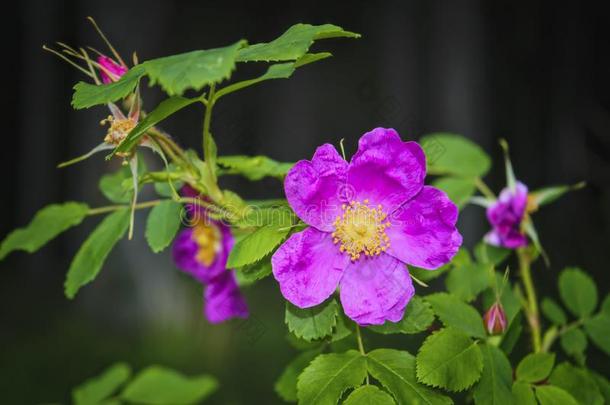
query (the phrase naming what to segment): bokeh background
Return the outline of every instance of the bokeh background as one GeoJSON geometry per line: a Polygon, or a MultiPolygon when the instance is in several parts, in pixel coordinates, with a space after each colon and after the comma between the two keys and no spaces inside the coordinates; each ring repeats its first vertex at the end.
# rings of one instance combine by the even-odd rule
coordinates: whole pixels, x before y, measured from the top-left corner
{"type": "MultiPolygon", "coordinates": [[[[58,40],[74,45],[104,46],[84,17],[94,16],[123,56],[136,50],[141,60],[192,50],[223,46],[245,37],[251,42],[270,41],[295,22],[334,23],[364,35],[360,40],[328,40],[323,46],[334,51],[335,57],[298,71],[290,80],[268,82],[223,99],[215,111],[213,128],[221,154],[266,154],[281,161],[309,158],[318,144],[344,139],[349,155],[355,150],[358,136],[376,126],[394,127],[409,140],[434,131],[458,132],[479,143],[496,161],[486,181],[497,191],[505,182],[497,138],[508,139],[517,176],[531,187],[587,180],[587,188],[569,195],[534,216],[553,265],[549,270],[538,264],[534,272],[542,295],[555,294],[556,276],[565,265],[580,265],[594,276],[603,294],[608,292],[610,248],[610,64],[608,14],[587,2],[558,2],[549,7],[544,2],[480,1],[289,2],[245,1],[61,1],[23,0],[4,13],[3,31],[3,140],[0,167],[3,177],[0,236],[26,223],[40,207],[55,201],[81,200],[97,206],[106,204],[96,185],[100,174],[117,168],[100,156],[65,170],[55,170],[56,164],[90,149],[104,136],[98,122],[107,112],[101,108],[75,112],[70,108],[71,86],[84,77],[40,47],[58,40]]],[[[145,217],[138,216],[136,240],[119,243],[97,280],[70,302],[63,295],[63,278],[75,251],[99,218],[90,218],[34,255],[15,253],[0,264],[0,403],[33,404],[48,401],[68,402],[70,388],[117,360],[127,361],[137,369],[154,362],[190,373],[209,372],[221,379],[221,389],[210,401],[220,404],[280,403],[271,386],[295,352],[286,341],[282,299],[272,277],[245,292],[254,317],[250,323],[233,322],[212,328],[201,315],[201,287],[177,271],[168,254],[151,254],[142,235],[145,217]]],[[[200,148],[201,111],[194,108],[182,112],[162,125],[186,147],[200,148]]],[[[482,209],[467,206],[459,221],[466,245],[472,247],[487,230],[482,209]]],[[[247,197],[282,196],[281,184],[273,179],[254,184],[231,178],[223,185],[237,189],[247,197]]],[[[600,352],[590,348],[588,362],[607,375],[610,367],[600,352]]],[[[398,337],[379,342],[409,349],[418,338],[398,337]]],[[[157,89],[146,90],[145,106],[151,108],[162,99],[157,89]]],[[[240,77],[256,73],[261,67],[248,66],[240,77]]],[[[148,155],[149,165],[158,164],[148,155]]]]}

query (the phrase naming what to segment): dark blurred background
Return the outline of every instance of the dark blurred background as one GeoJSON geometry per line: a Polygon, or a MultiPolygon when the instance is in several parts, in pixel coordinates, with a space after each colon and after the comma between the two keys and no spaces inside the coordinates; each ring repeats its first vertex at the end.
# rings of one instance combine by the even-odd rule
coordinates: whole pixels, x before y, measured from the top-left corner
{"type": "MultiPolygon", "coordinates": [[[[579,265],[594,275],[602,294],[608,293],[610,245],[610,90],[609,15],[588,2],[559,2],[548,8],[544,2],[422,1],[273,3],[260,1],[62,1],[22,0],[4,13],[3,58],[4,145],[0,149],[4,183],[1,203],[0,237],[27,223],[39,208],[54,201],[81,200],[96,206],[107,204],[96,186],[100,174],[115,169],[118,163],[106,163],[101,155],[65,170],[54,169],[57,163],[87,151],[102,140],[104,131],[97,123],[108,113],[102,108],[74,112],[70,107],[71,87],[83,75],[40,48],[57,40],[73,45],[104,46],[84,17],[93,15],[124,57],[136,50],[141,60],[192,50],[223,46],[245,37],[252,43],[273,39],[295,22],[333,23],[363,34],[360,40],[328,40],[322,45],[336,56],[298,71],[290,80],[268,82],[223,99],[216,108],[213,128],[221,154],[265,154],[286,162],[310,157],[318,144],[344,139],[348,155],[355,150],[358,137],[375,126],[395,127],[407,140],[434,131],[458,132],[477,142],[496,160],[487,182],[497,191],[505,183],[497,138],[508,139],[517,176],[531,187],[587,180],[588,188],[568,195],[535,215],[538,230],[553,262],[549,270],[538,264],[534,272],[542,295],[556,294],[556,275],[566,265],[579,265]]],[[[157,362],[190,373],[209,372],[221,379],[221,389],[210,402],[220,404],[279,403],[271,386],[296,351],[286,344],[283,305],[276,283],[271,277],[246,293],[253,317],[251,323],[234,322],[211,328],[201,315],[201,287],[176,271],[168,254],[151,254],[142,235],[145,217],[138,216],[136,240],[119,243],[97,280],[70,302],[63,295],[63,278],[75,251],[99,218],[90,218],[34,255],[15,253],[0,264],[0,403],[31,404],[47,401],[68,402],[70,388],[116,360],[126,360],[136,368],[157,362]]],[[[200,149],[201,111],[195,108],[182,112],[162,125],[184,146],[200,149]]],[[[482,209],[467,206],[459,221],[467,246],[472,247],[487,230],[482,209]]],[[[271,180],[253,184],[235,178],[224,183],[251,198],[282,195],[281,183],[271,180]]],[[[610,371],[606,357],[590,348],[588,362],[607,375],[610,371]]],[[[145,107],[152,108],[163,97],[156,88],[146,90],[145,107]]],[[[381,342],[409,349],[415,340],[403,337],[381,342]]],[[[261,67],[248,66],[238,77],[256,73],[261,67]]],[[[149,165],[159,164],[147,155],[149,165]]]]}

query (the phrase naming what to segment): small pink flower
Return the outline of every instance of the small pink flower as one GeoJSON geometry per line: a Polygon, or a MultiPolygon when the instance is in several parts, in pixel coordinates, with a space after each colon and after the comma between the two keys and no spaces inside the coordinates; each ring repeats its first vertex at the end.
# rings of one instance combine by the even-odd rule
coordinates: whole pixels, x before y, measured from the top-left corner
{"type": "Polygon", "coordinates": [[[500,335],[506,330],[507,324],[506,316],[503,308],[500,302],[496,301],[487,311],[484,316],[484,322],[487,332],[491,335],[500,335]]]}
{"type": "Polygon", "coordinates": [[[101,66],[100,73],[104,84],[112,83],[120,79],[128,70],[128,68],[116,62],[111,58],[106,56],[100,55],[97,60],[98,64],[101,66]]]}

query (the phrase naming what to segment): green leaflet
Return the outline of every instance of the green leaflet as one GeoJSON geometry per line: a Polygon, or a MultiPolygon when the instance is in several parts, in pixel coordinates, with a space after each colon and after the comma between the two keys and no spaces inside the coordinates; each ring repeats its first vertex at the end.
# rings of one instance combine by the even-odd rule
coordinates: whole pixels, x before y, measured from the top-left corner
{"type": "Polygon", "coordinates": [[[462,266],[456,266],[449,272],[445,280],[445,284],[448,291],[454,296],[467,302],[473,301],[481,292],[490,286],[489,274],[493,272],[493,265],[489,264],[472,263],[462,266]]]}
{"type": "Polygon", "coordinates": [[[269,258],[264,258],[259,261],[236,269],[236,275],[239,281],[241,282],[240,285],[247,284],[251,284],[268,276],[272,274],[272,270],[271,263],[269,258]]]}
{"type": "Polygon", "coordinates": [[[518,381],[533,383],[539,382],[547,378],[550,374],[555,361],[555,355],[551,353],[533,353],[528,355],[523,359],[521,361],[517,367],[516,372],[516,377],[518,381]]]}
{"type": "Polygon", "coordinates": [[[173,240],[180,226],[182,217],[182,204],[176,202],[171,200],[166,200],[153,207],[148,216],[145,233],[146,239],[153,252],[158,253],[167,247],[173,240]]]}
{"type": "Polygon", "coordinates": [[[608,355],[610,355],[610,314],[603,312],[600,313],[591,318],[586,319],[584,322],[584,327],[587,334],[594,344],[608,355]]]}
{"type": "Polygon", "coordinates": [[[100,179],[98,185],[101,192],[109,201],[116,203],[127,203],[131,201],[133,193],[133,187],[131,181],[132,176],[129,167],[124,166],[113,173],[104,174],[100,179]]]}
{"type": "Polygon", "coordinates": [[[21,250],[31,253],[36,251],[61,233],[68,229],[81,223],[88,212],[89,208],[86,204],[74,202],[68,202],[61,204],[56,204],[50,205],[38,211],[32,220],[26,227],[17,229],[13,231],[5,237],[0,246],[0,260],[4,259],[11,252],[17,250],[21,250]]]}
{"type": "Polygon", "coordinates": [[[530,384],[522,382],[515,382],[512,387],[512,392],[514,400],[515,405],[537,405],[538,403],[535,396],[533,388],[530,384]]]}
{"type": "Polygon", "coordinates": [[[299,405],[336,405],[344,390],[360,386],[364,380],[367,374],[366,363],[366,358],[353,349],[343,353],[324,354],[317,356],[298,378],[297,387],[297,396],[299,401],[299,405]]]}
{"type": "Polygon", "coordinates": [[[337,322],[338,310],[338,305],[334,299],[330,299],[320,305],[310,308],[301,309],[286,301],[285,321],[290,331],[299,338],[309,341],[327,336],[331,334],[337,322]]]}
{"type": "Polygon", "coordinates": [[[563,310],[556,301],[550,298],[546,297],[541,301],[541,309],[546,318],[554,324],[561,326],[567,324],[567,318],[563,310]]]}
{"type": "Polygon", "coordinates": [[[550,385],[535,386],[535,393],[540,405],[579,405],[578,403],[571,395],[561,388],[550,385]]]}
{"type": "Polygon", "coordinates": [[[140,79],[146,72],[144,65],[141,64],[133,67],[116,82],[107,84],[99,85],[82,82],[77,83],[74,87],[74,93],[72,99],[72,104],[73,108],[78,109],[88,108],[97,105],[109,103],[126,97],[133,92],[140,79]]]}
{"type": "Polygon", "coordinates": [[[574,328],[568,330],[560,336],[560,342],[561,346],[565,353],[571,356],[580,363],[584,363],[584,356],[587,346],[587,340],[586,336],[583,331],[579,328],[574,328]]]}
{"type": "Polygon", "coordinates": [[[474,251],[475,256],[478,262],[483,263],[488,263],[496,266],[503,262],[510,255],[512,251],[508,249],[503,248],[490,245],[484,242],[480,242],[475,246],[474,251]]]}
{"type": "Polygon", "coordinates": [[[108,368],[98,376],[89,379],[74,389],[72,393],[72,398],[75,405],[98,405],[113,394],[121,386],[131,377],[131,369],[127,364],[121,363],[117,363],[108,368]]]}
{"type": "Polygon", "coordinates": [[[513,405],[514,399],[511,387],[512,381],[512,368],[510,363],[503,352],[495,346],[485,344],[481,346],[481,350],[483,357],[483,370],[480,380],[474,388],[474,396],[475,404],[486,405],[513,405]]]}
{"type": "Polygon", "coordinates": [[[449,198],[461,209],[467,204],[474,193],[476,189],[474,179],[470,178],[454,177],[446,176],[433,181],[432,186],[436,187],[446,192],[449,198]]]}
{"type": "Polygon", "coordinates": [[[285,226],[280,226],[268,225],[259,228],[256,231],[237,242],[230,253],[227,264],[227,268],[238,268],[258,261],[268,254],[284,240],[290,229],[285,226]]]}
{"type": "Polygon", "coordinates": [[[374,385],[365,385],[353,391],[343,403],[345,405],[393,405],[395,403],[391,396],[374,385]]]}
{"type": "Polygon", "coordinates": [[[412,334],[421,332],[425,330],[431,325],[434,320],[434,313],[429,303],[423,300],[421,297],[416,296],[411,299],[407,306],[403,318],[397,323],[387,321],[382,325],[369,326],[368,329],[378,333],[387,334],[401,333],[408,334],[412,334]]]}
{"type": "Polygon", "coordinates": [[[240,50],[237,61],[241,62],[258,61],[281,61],[296,60],[305,55],[315,40],[338,37],[359,38],[360,34],[345,31],[340,27],[330,24],[326,24],[317,26],[313,25],[300,23],[292,26],[279,37],[272,41],[267,43],[261,43],[248,46],[240,50]]]}
{"type": "Polygon", "coordinates": [[[561,273],[559,277],[559,290],[561,298],[566,307],[577,317],[583,317],[589,315],[594,311],[598,301],[597,288],[592,278],[579,268],[566,268],[561,273]]]}
{"type": "Polygon", "coordinates": [[[426,154],[427,160],[427,168],[428,174],[439,175],[452,175],[471,178],[482,177],[487,173],[491,166],[491,161],[489,157],[479,146],[463,136],[447,133],[434,133],[423,136],[420,140],[420,143],[426,154]]]}
{"type": "Polygon", "coordinates": [[[288,364],[276,382],[274,386],[276,392],[283,400],[291,402],[296,402],[297,398],[297,378],[310,363],[315,358],[320,354],[321,350],[320,348],[309,350],[300,354],[292,361],[288,364]]]}
{"type": "Polygon", "coordinates": [[[257,78],[241,81],[227,86],[221,89],[216,93],[215,98],[216,100],[225,95],[267,80],[282,79],[289,78],[294,73],[296,66],[296,62],[284,63],[271,65],[263,75],[257,78]]]}
{"type": "Polygon", "coordinates": [[[419,381],[431,386],[444,388],[451,391],[462,391],[470,387],[479,380],[483,366],[483,361],[481,351],[477,344],[461,331],[453,328],[445,328],[434,333],[428,337],[420,348],[416,360],[416,367],[417,377],[419,381]]]}
{"type": "Polygon", "coordinates": [[[273,160],[265,156],[220,156],[217,160],[218,165],[224,170],[224,174],[238,174],[243,176],[252,181],[258,181],[265,177],[274,177],[282,180],[294,163],[284,163],[273,160]]]}
{"type": "Polygon", "coordinates": [[[66,280],[64,285],[65,289],[65,295],[72,300],[80,288],[84,285],[92,281],[98,274],[106,258],[114,246],[124,235],[129,225],[130,210],[126,209],[121,209],[107,216],[94,230],[80,248],[73,260],[68,271],[66,280]]]}
{"type": "Polygon", "coordinates": [[[407,352],[389,349],[376,349],[367,354],[367,366],[369,373],[385,387],[388,391],[392,393],[398,404],[410,404],[414,403],[430,405],[446,405],[454,403],[451,399],[419,383],[416,378],[415,371],[415,358],[407,352]]]}
{"type": "Polygon", "coordinates": [[[435,313],[445,325],[459,329],[469,335],[474,337],[485,338],[486,334],[481,316],[475,308],[463,302],[456,297],[446,293],[436,293],[424,297],[432,306],[435,313]]]}
{"type": "Polygon", "coordinates": [[[573,366],[568,363],[562,363],[555,368],[549,380],[551,384],[565,390],[581,404],[594,405],[603,405],[605,401],[594,378],[589,374],[587,370],[573,366]]]}
{"type": "Polygon", "coordinates": [[[202,375],[191,377],[187,377],[173,370],[158,366],[152,366],[141,371],[123,391],[121,394],[121,399],[131,402],[154,405],[189,404],[198,403],[213,393],[217,389],[218,385],[216,379],[208,375],[202,375]]]}

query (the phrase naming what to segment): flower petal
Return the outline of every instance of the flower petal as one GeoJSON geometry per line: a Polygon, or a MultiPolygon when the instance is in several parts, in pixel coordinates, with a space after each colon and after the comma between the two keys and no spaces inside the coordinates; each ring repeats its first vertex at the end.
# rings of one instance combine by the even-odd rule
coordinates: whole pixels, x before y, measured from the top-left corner
{"type": "Polygon", "coordinates": [[[398,260],[387,254],[382,254],[372,258],[363,258],[349,264],[340,283],[340,299],[346,315],[356,322],[361,325],[374,325],[383,324],[386,320],[397,322],[403,318],[405,307],[414,294],[414,288],[406,266],[398,260]]]}
{"type": "Polygon", "coordinates": [[[444,192],[433,187],[424,186],[419,194],[414,198],[406,203],[393,213],[390,219],[391,224],[386,230],[391,245],[387,253],[408,264],[427,269],[435,269],[451,260],[459,248],[462,242],[462,238],[455,226],[458,215],[458,208],[447,196],[444,192]]]}
{"type": "Polygon", "coordinates": [[[334,219],[341,211],[341,196],[346,182],[347,162],[341,157],[333,146],[329,144],[324,144],[317,149],[311,161],[301,160],[288,172],[284,183],[286,198],[298,217],[308,224],[324,231],[331,231],[334,219]]]}
{"type": "Polygon", "coordinates": [[[249,312],[246,303],[242,296],[236,281],[233,271],[227,270],[214,279],[205,287],[204,298],[204,310],[206,317],[210,323],[219,323],[234,318],[248,318],[249,312]]]}
{"type": "Polygon", "coordinates": [[[355,199],[361,201],[368,198],[374,205],[381,204],[388,213],[416,195],[422,188],[426,171],[425,155],[420,146],[414,142],[403,142],[397,132],[393,129],[377,128],[361,136],[357,153],[353,156],[348,171],[348,183],[354,194],[355,199]]]}
{"type": "Polygon", "coordinates": [[[303,231],[292,235],[276,252],[272,258],[272,267],[274,276],[280,285],[280,289],[284,297],[293,304],[301,308],[307,308],[320,304],[334,292],[349,260],[348,256],[340,252],[338,247],[333,243],[331,234],[309,227],[303,231]]]}
{"type": "Polygon", "coordinates": [[[521,230],[521,226],[525,213],[527,205],[527,198],[528,188],[522,183],[517,181],[515,191],[505,187],[500,194],[499,199],[489,207],[486,212],[488,220],[492,226],[492,230],[485,236],[485,241],[492,245],[513,249],[527,245],[527,238],[521,230]]]}

